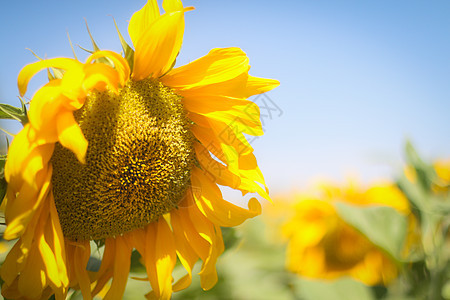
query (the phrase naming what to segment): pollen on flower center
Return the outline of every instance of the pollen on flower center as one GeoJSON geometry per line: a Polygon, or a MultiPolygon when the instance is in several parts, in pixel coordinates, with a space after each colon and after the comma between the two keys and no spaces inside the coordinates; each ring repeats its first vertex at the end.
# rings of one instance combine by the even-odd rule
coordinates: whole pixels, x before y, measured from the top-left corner
{"type": "Polygon", "coordinates": [[[187,188],[190,184],[190,172],[194,159],[193,136],[179,96],[156,80],[149,79],[136,82],[130,81],[120,90],[118,95],[108,92],[98,92],[88,95],[84,107],[73,113],[89,144],[86,156],[86,164],[79,163],[74,154],[69,150],[57,144],[51,160],[54,169],[52,177],[54,197],[64,236],[72,240],[101,239],[118,235],[149,224],[176,207],[183,197],[187,188]]]}

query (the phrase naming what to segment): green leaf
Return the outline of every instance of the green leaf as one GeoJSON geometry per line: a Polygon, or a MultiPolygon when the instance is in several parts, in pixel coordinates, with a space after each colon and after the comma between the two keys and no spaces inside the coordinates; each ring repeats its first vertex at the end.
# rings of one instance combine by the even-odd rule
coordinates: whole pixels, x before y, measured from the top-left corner
{"type": "Polygon", "coordinates": [[[370,288],[357,281],[347,278],[333,281],[308,280],[302,279],[299,283],[299,290],[301,291],[302,299],[309,300],[325,299],[340,300],[374,300],[375,298],[370,288]]]}
{"type": "Polygon", "coordinates": [[[406,196],[409,201],[413,207],[417,208],[420,212],[429,210],[428,195],[426,191],[425,191],[417,185],[413,183],[403,174],[401,174],[397,184],[402,191],[406,196]]]}
{"type": "Polygon", "coordinates": [[[6,178],[1,178],[0,181],[0,205],[1,205],[6,194],[7,188],[7,183],[5,179],[6,178]]]}
{"type": "Polygon", "coordinates": [[[7,158],[7,155],[0,155],[0,205],[1,205],[6,194],[7,188],[7,183],[5,177],[5,173],[4,171],[7,158]]]}
{"type": "Polygon", "coordinates": [[[411,143],[411,142],[407,141],[405,148],[406,157],[407,163],[413,167],[417,176],[417,180],[421,188],[427,191],[431,190],[432,183],[435,179],[437,175],[434,169],[431,165],[426,164],[421,158],[411,143]]]}
{"type": "Polygon", "coordinates": [[[402,215],[392,208],[387,206],[371,206],[365,207],[357,206],[341,202],[337,202],[336,206],[338,213],[342,219],[366,236],[370,240],[376,245],[398,261],[401,261],[401,252],[403,248],[407,230],[407,221],[406,217],[402,215]]]}
{"type": "Polygon", "coordinates": [[[14,119],[20,122],[24,125],[28,123],[28,119],[26,109],[24,104],[22,102],[22,108],[18,108],[7,104],[0,103],[0,119],[14,119]]]}

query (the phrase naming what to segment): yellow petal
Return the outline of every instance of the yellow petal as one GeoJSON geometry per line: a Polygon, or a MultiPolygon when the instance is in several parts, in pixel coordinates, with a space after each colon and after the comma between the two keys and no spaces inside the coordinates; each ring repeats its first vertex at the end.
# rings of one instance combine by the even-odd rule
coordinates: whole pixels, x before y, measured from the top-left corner
{"type": "MultiPolygon", "coordinates": [[[[112,51],[108,51],[104,50],[106,51],[98,51],[92,54],[87,60],[85,66],[85,68],[90,66],[90,63],[96,59],[103,57],[110,59],[114,64],[115,69],[118,74],[120,81],[119,81],[122,86],[123,86],[126,81],[129,78],[130,74],[130,68],[126,60],[120,55],[119,54],[112,51]]],[[[105,67],[110,67],[108,66],[103,64],[99,64],[105,67]]]]}
{"type": "Polygon", "coordinates": [[[184,31],[184,12],[179,11],[165,14],[153,22],[135,44],[134,65],[133,79],[138,81],[151,76],[156,78],[166,73],[171,67],[181,47],[184,31]]]}
{"type": "Polygon", "coordinates": [[[43,263],[37,248],[31,250],[29,256],[27,265],[21,273],[18,282],[18,289],[24,298],[36,299],[40,297],[46,284],[46,279],[43,270],[43,263]]]}
{"type": "Polygon", "coordinates": [[[174,241],[173,234],[165,219],[161,217],[158,222],[158,227],[156,243],[156,248],[157,270],[160,293],[160,298],[169,300],[171,298],[172,290],[172,272],[175,266],[176,262],[175,242],[174,241]]]}
{"type": "Polygon", "coordinates": [[[148,0],[148,2],[144,5],[142,9],[134,13],[129,22],[128,31],[131,39],[134,45],[136,45],[136,43],[141,36],[148,28],[160,15],[158,4],[156,0],[148,0]]]}
{"type": "Polygon", "coordinates": [[[4,233],[4,238],[8,240],[18,238],[26,229],[31,219],[46,199],[49,192],[52,173],[51,166],[45,174],[45,178],[40,190],[38,191],[26,184],[24,184],[18,195],[17,198],[8,200],[5,215],[8,225],[4,233]]]}
{"type": "Polygon", "coordinates": [[[261,213],[261,206],[255,198],[250,199],[249,204],[249,210],[237,206],[223,199],[220,190],[215,183],[210,180],[199,168],[193,168],[191,177],[192,185],[201,187],[201,195],[194,195],[194,198],[198,207],[205,215],[210,220],[215,224],[221,226],[237,226],[247,219],[257,216],[261,213]]]}
{"type": "Polygon", "coordinates": [[[191,284],[192,278],[192,270],[195,264],[199,257],[192,248],[189,242],[184,233],[185,231],[180,214],[187,214],[187,209],[178,209],[171,212],[171,222],[178,258],[188,274],[179,279],[173,286],[173,291],[175,292],[187,288],[191,284]]]}
{"type": "Polygon", "coordinates": [[[55,204],[54,202],[53,193],[49,193],[49,208],[50,216],[48,225],[45,232],[46,236],[54,254],[60,280],[63,286],[67,288],[69,281],[67,276],[66,259],[66,253],[65,249],[64,238],[61,227],[55,204]]]}
{"type": "Polygon", "coordinates": [[[248,78],[246,90],[246,98],[254,95],[264,93],[269,91],[275,88],[281,84],[278,80],[271,79],[261,78],[250,76],[248,78]]]}
{"type": "Polygon", "coordinates": [[[58,117],[57,124],[58,135],[59,141],[61,145],[71,150],[75,154],[77,158],[81,163],[85,163],[85,157],[88,145],[88,143],[76,121],[73,115],[72,111],[66,110],[60,112],[58,117]]]}
{"type": "Polygon", "coordinates": [[[219,184],[228,186],[234,189],[239,188],[241,181],[240,177],[234,174],[227,169],[226,166],[212,158],[207,148],[199,143],[195,143],[194,146],[196,152],[196,156],[200,164],[205,171],[209,173],[207,174],[213,178],[211,179],[219,184]]]}
{"type": "Polygon", "coordinates": [[[60,87],[61,80],[55,80],[57,79],[51,81],[37,91],[33,97],[30,103],[30,108],[28,112],[28,117],[31,124],[35,129],[40,130],[45,124],[54,119],[60,108],[65,98],[61,97],[61,91],[60,87]]]}
{"type": "Polygon", "coordinates": [[[94,296],[101,292],[105,285],[110,279],[114,274],[114,262],[116,254],[116,244],[114,238],[106,238],[105,241],[104,251],[100,268],[96,274],[96,283],[95,287],[92,292],[93,297],[94,296]]]}
{"type": "Polygon", "coordinates": [[[20,268],[21,264],[17,263],[22,255],[20,248],[21,241],[20,240],[16,242],[7,255],[0,269],[0,273],[1,277],[4,281],[4,284],[11,286],[16,278],[20,273],[23,268],[20,268]]]}
{"type": "Polygon", "coordinates": [[[179,0],[164,0],[163,3],[163,9],[167,12],[182,11],[183,9],[183,5],[181,1],[179,0]]]}
{"type": "Polygon", "coordinates": [[[80,287],[81,292],[84,299],[92,299],[90,287],[90,281],[88,273],[86,269],[90,254],[90,247],[89,242],[78,242],[78,246],[75,246],[75,249],[73,259],[73,265],[75,273],[76,278],[80,287]]]}
{"type": "Polygon", "coordinates": [[[130,268],[131,258],[131,254],[132,248],[128,245],[128,236],[119,236],[115,238],[116,250],[114,261],[114,275],[112,283],[110,288],[104,299],[107,300],[114,299],[118,299],[122,298],[126,285],[130,268]]]}
{"type": "Polygon", "coordinates": [[[210,51],[207,55],[192,62],[186,65],[172,70],[161,79],[165,85],[181,90],[196,88],[230,80],[248,72],[249,68],[247,55],[239,48],[217,48],[210,51]]]}
{"type": "Polygon", "coordinates": [[[64,289],[64,287],[59,276],[59,273],[57,264],[56,259],[51,247],[47,243],[45,239],[44,235],[39,237],[38,244],[39,250],[43,260],[43,264],[45,268],[45,272],[50,282],[54,288],[59,288],[64,289]]]}
{"type": "Polygon", "coordinates": [[[28,83],[33,76],[40,71],[47,68],[56,68],[65,70],[81,68],[82,64],[75,59],[63,58],[53,58],[55,59],[42,60],[28,65],[23,68],[20,72],[18,78],[18,84],[20,95],[23,96],[26,92],[28,83]]]}
{"type": "MultiPolygon", "coordinates": [[[[202,267],[200,273],[201,284],[202,288],[206,290],[212,288],[217,281],[216,263],[218,258],[224,249],[221,235],[220,228],[216,227],[200,211],[194,203],[192,192],[188,191],[186,195],[186,208],[189,212],[180,214],[180,219],[182,222],[186,237],[193,249],[203,261],[202,267]]],[[[201,192],[199,191],[193,193],[196,194],[201,192]]]]}
{"type": "Polygon", "coordinates": [[[146,268],[147,275],[152,287],[153,291],[156,295],[160,295],[159,288],[157,272],[156,267],[156,251],[155,247],[156,243],[156,235],[157,227],[156,229],[157,224],[154,222],[146,226],[145,229],[146,234],[145,239],[146,243],[145,244],[145,249],[141,249],[144,251],[140,251],[141,256],[145,253],[143,257],[144,264],[146,268]]]}
{"type": "Polygon", "coordinates": [[[83,82],[82,86],[86,93],[90,91],[95,89],[99,91],[104,91],[108,87],[112,90],[117,93],[119,85],[119,75],[117,71],[111,67],[100,63],[92,64],[86,66],[84,71],[86,75],[86,77],[83,82]]]}
{"type": "Polygon", "coordinates": [[[155,243],[153,246],[155,249],[151,251],[155,254],[154,258],[156,277],[150,277],[154,295],[158,299],[163,299],[168,300],[171,298],[172,290],[172,273],[175,266],[176,260],[175,243],[173,238],[173,234],[165,219],[160,217],[155,227],[156,239],[155,243]]]}

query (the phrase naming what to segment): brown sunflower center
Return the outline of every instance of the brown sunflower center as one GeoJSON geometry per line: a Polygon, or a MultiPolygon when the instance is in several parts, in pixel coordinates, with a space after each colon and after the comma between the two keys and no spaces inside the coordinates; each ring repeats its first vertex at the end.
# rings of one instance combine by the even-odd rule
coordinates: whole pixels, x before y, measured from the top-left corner
{"type": "Polygon", "coordinates": [[[149,79],[137,82],[130,81],[117,95],[110,92],[96,92],[87,97],[85,105],[74,114],[89,144],[86,156],[86,164],[80,164],[73,153],[57,143],[51,160],[54,169],[52,179],[55,202],[64,235],[67,239],[76,240],[101,239],[118,235],[149,224],[176,207],[183,197],[190,182],[190,172],[193,162],[193,137],[179,96],[156,80],[149,79]]]}

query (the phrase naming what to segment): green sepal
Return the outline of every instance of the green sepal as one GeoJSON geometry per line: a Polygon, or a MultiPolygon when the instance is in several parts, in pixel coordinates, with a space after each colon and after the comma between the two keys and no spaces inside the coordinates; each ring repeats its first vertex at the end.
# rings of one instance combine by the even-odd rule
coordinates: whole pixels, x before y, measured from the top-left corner
{"type": "MultiPolygon", "coordinates": [[[[83,50],[87,52],[92,54],[96,52],[101,50],[96,43],[90,31],[86,20],[85,20],[88,33],[90,37],[93,48],[93,52],[92,50],[88,50],[82,47],[79,47],[83,50]]],[[[109,59],[105,57],[101,57],[95,60],[96,61],[102,63],[103,63],[112,67],[114,67],[114,63],[109,59]]]]}
{"type": "Polygon", "coordinates": [[[20,99],[22,108],[19,108],[12,106],[8,104],[0,103],[0,119],[14,119],[20,122],[24,125],[28,123],[27,110],[24,102],[21,97],[20,99]]]}
{"type": "Polygon", "coordinates": [[[125,40],[120,32],[116,23],[115,19],[113,18],[114,23],[119,36],[125,59],[126,59],[130,68],[131,72],[133,71],[134,61],[134,51],[128,44],[125,40]]]}
{"type": "Polygon", "coordinates": [[[76,53],[71,40],[70,37],[69,33],[67,31],[67,35],[69,42],[70,45],[75,59],[78,60],[77,55],[76,57],[76,53]]]}
{"type": "Polygon", "coordinates": [[[5,177],[5,166],[7,158],[7,155],[0,155],[0,205],[1,205],[6,194],[7,188],[7,183],[5,177]]]}

